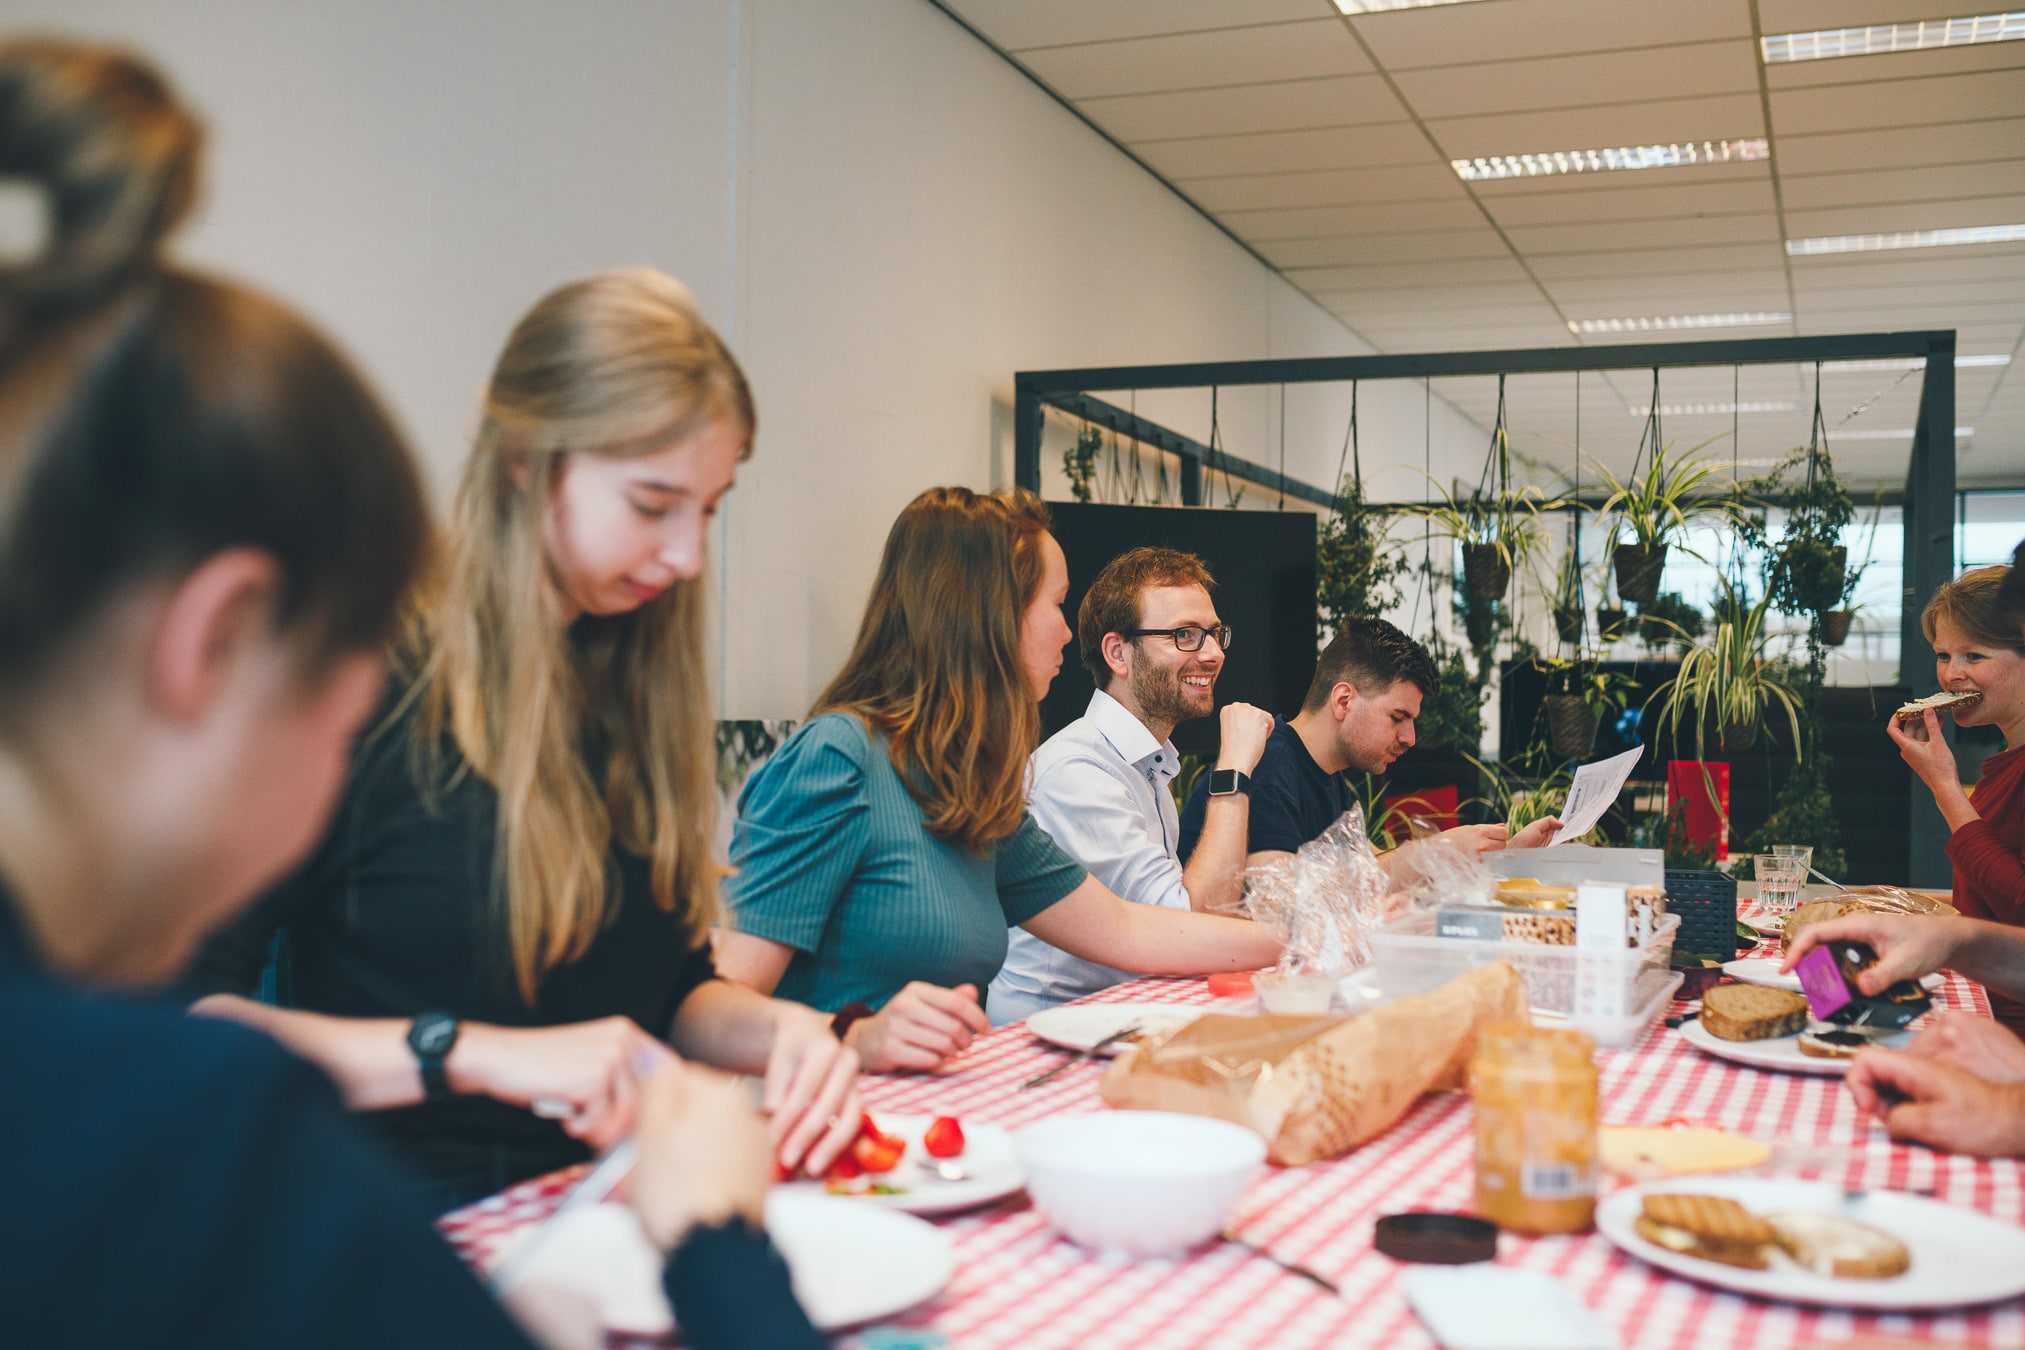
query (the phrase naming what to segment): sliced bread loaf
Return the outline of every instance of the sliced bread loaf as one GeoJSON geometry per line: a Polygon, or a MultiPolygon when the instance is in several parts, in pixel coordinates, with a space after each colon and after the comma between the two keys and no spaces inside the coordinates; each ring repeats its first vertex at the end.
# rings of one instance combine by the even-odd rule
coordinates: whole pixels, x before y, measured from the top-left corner
{"type": "Polygon", "coordinates": [[[1711,1035],[1731,1041],[1752,1041],[1789,1035],[1800,1031],[1809,1021],[1808,1003],[1801,994],[1753,984],[1730,983],[1713,987],[1704,994],[1700,1019],[1702,1025],[1711,1035]]]}

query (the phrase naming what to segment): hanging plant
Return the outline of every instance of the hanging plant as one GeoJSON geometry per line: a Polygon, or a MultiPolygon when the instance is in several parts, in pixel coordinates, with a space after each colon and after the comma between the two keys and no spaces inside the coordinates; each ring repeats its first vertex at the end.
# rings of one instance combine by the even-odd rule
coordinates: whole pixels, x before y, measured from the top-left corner
{"type": "Polygon", "coordinates": [[[1638,693],[1638,681],[1621,673],[1603,670],[1595,661],[1540,658],[1533,664],[1547,676],[1547,690],[1543,702],[1548,723],[1550,748],[1559,759],[1586,758],[1592,750],[1595,735],[1603,720],[1621,713],[1638,693]]]}
{"type": "Polygon", "coordinates": [[[1735,526],[1745,514],[1743,505],[1732,494],[1718,493],[1717,462],[1699,457],[1700,444],[1673,457],[1669,446],[1655,450],[1647,467],[1621,482],[1607,467],[1598,466],[1611,491],[1598,513],[1611,519],[1612,554],[1618,593],[1625,600],[1645,606],[1657,601],[1668,549],[1678,546],[1687,552],[1684,541],[1691,527],[1698,523],[1735,526]]]}
{"type": "Polygon", "coordinates": [[[1557,574],[1551,606],[1553,622],[1558,636],[1563,643],[1579,647],[1584,633],[1585,600],[1578,540],[1579,522],[1571,522],[1570,541],[1563,551],[1557,574]]]}
{"type": "Polygon", "coordinates": [[[1504,377],[1500,375],[1498,411],[1483,472],[1475,491],[1460,497],[1430,480],[1437,499],[1407,509],[1408,513],[1427,521],[1434,530],[1456,541],[1461,550],[1463,569],[1462,593],[1466,599],[1481,604],[1504,600],[1514,573],[1528,569],[1545,542],[1545,533],[1538,520],[1539,513],[1561,505],[1530,485],[1515,491],[1511,484],[1511,460],[1505,416],[1504,377]]]}
{"type": "Polygon", "coordinates": [[[1798,757],[1802,752],[1800,697],[1787,663],[1772,658],[1768,597],[1753,602],[1725,582],[1714,634],[1686,648],[1676,675],[1656,692],[1661,732],[1678,735],[1684,723],[1693,725],[1697,756],[1701,759],[1709,732],[1713,732],[1720,749],[1731,754],[1753,746],[1760,729],[1777,714],[1783,713],[1798,757]]]}
{"type": "Polygon", "coordinates": [[[1080,431],[1074,444],[1063,452],[1063,470],[1069,481],[1072,496],[1079,504],[1093,501],[1093,486],[1096,475],[1098,457],[1102,447],[1101,433],[1095,426],[1085,425],[1080,431]]]}
{"type": "Polygon", "coordinates": [[[1472,672],[1462,652],[1436,633],[1426,644],[1439,676],[1435,692],[1425,698],[1415,726],[1417,743],[1429,747],[1455,747],[1473,752],[1482,742],[1484,731],[1482,708],[1488,688],[1472,672]]]}
{"type": "Polygon", "coordinates": [[[1706,621],[1701,612],[1690,605],[1676,592],[1661,593],[1651,604],[1642,605],[1635,620],[1636,631],[1648,647],[1656,650],[1670,646],[1683,653],[1706,632],[1706,621]]]}
{"type": "Polygon", "coordinates": [[[1412,566],[1389,537],[1389,514],[1366,504],[1362,479],[1358,415],[1358,386],[1353,382],[1350,419],[1338,472],[1338,487],[1332,515],[1317,531],[1317,597],[1318,645],[1326,643],[1348,618],[1379,616],[1401,604],[1401,581],[1412,566]]]}
{"type": "Polygon", "coordinates": [[[1847,577],[1847,550],[1841,535],[1855,519],[1855,505],[1838,478],[1829,448],[1820,397],[1820,368],[1817,362],[1813,421],[1808,445],[1797,448],[1767,475],[1768,492],[1759,494],[1785,511],[1784,533],[1774,559],[1768,586],[1774,608],[1781,613],[1799,615],[1834,608],[1843,594],[1847,577]]]}

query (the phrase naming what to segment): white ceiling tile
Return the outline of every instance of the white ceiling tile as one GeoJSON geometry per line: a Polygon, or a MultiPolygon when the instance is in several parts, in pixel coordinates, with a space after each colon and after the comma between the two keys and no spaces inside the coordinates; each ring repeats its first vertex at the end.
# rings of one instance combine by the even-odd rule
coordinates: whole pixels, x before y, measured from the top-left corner
{"type": "Polygon", "coordinates": [[[1392,11],[1354,18],[1353,23],[1383,65],[1395,71],[1477,61],[1602,51],[1749,36],[1752,31],[1747,0],[1533,0],[1494,0],[1484,3],[1392,11]]]}
{"type": "Polygon", "coordinates": [[[1903,79],[1979,71],[2007,69],[2025,65],[2025,56],[2018,41],[1796,62],[1773,63],[1765,67],[1768,89],[1777,90],[1836,84],[1881,84],[1903,79]]]}
{"type": "Polygon", "coordinates": [[[1444,156],[1455,158],[1753,137],[1765,135],[1760,100],[1755,93],[1677,99],[1661,102],[1578,107],[1429,121],[1428,126],[1444,156]]]}
{"type": "Polygon", "coordinates": [[[1055,47],[1018,53],[1018,59],[1059,93],[1071,99],[1258,83],[1371,72],[1372,66],[1340,19],[1326,18],[1311,21],[1055,47]]]}
{"type": "Polygon", "coordinates": [[[1259,210],[1221,210],[1218,218],[1247,241],[1275,240],[1356,234],[1481,227],[1484,220],[1481,210],[1460,193],[1453,201],[1398,201],[1376,200],[1359,205],[1259,210]]]}
{"type": "Polygon", "coordinates": [[[1418,200],[1467,200],[1466,193],[1452,171],[1445,165],[1431,164],[1292,174],[1269,174],[1183,180],[1177,186],[1208,210],[1256,210],[1348,204],[1374,199],[1399,202],[1418,200]]]}
{"type": "Polygon", "coordinates": [[[1538,195],[1572,196],[1594,191],[1617,191],[1633,185],[1657,185],[1671,188],[1745,181],[1769,181],[1771,171],[1769,161],[1739,161],[1693,164],[1646,170],[1589,172],[1555,175],[1478,180],[1471,185],[1475,194],[1486,199],[1538,195]]]}
{"type": "Polygon", "coordinates": [[[1789,209],[1785,217],[1790,238],[1849,235],[2002,224],[2025,223],[2025,196],[2015,195],[1943,201],[1800,210],[1789,209]]]}
{"type": "Polygon", "coordinates": [[[1776,206],[1769,173],[1735,181],[1674,186],[1633,173],[1612,176],[1625,182],[1620,188],[1561,193],[1546,191],[1520,196],[1504,196],[1484,203],[1500,225],[1510,228],[1543,224],[1655,220],[1669,218],[1772,213],[1776,206]]]}
{"type": "Polygon", "coordinates": [[[1323,0],[1101,0],[946,0],[950,7],[1002,49],[1016,51],[1024,48],[1088,42],[1313,18],[1334,12],[1323,0]]]}
{"type": "Polygon", "coordinates": [[[2006,159],[2016,156],[2025,144],[2025,117],[2001,117],[1985,121],[1963,122],[1908,128],[1887,128],[1800,136],[1781,134],[1773,144],[1782,180],[1790,182],[1800,176],[1895,167],[1912,167],[2006,159]]]}
{"type": "Polygon", "coordinates": [[[1317,300],[1334,309],[1374,314],[1425,313],[1467,313],[1473,308],[1500,308],[1523,307],[1547,311],[1540,288],[1525,282],[1492,285],[1478,285],[1465,288],[1430,286],[1381,290],[1311,292],[1317,300]]]}
{"type": "Polygon", "coordinates": [[[1769,98],[1775,136],[1965,121],[1993,115],[2010,115],[2025,107],[2025,69],[1892,81],[1887,85],[1843,85],[1818,88],[1771,91],[1769,98]]]}
{"type": "Polygon", "coordinates": [[[1128,143],[1145,140],[1405,121],[1409,116],[1377,74],[1237,87],[1090,99],[1079,102],[1078,107],[1113,136],[1128,143]]]}
{"type": "Polygon", "coordinates": [[[1720,275],[1777,268],[1783,270],[1783,245],[1775,242],[1652,249],[1636,247],[1577,254],[1528,256],[1527,262],[1535,273],[1548,283],[1561,278],[1610,277],[1633,275],[1720,275]]]}
{"type": "Polygon", "coordinates": [[[1843,279],[1829,280],[1795,274],[1794,286],[1795,294],[1800,303],[1809,307],[1840,303],[1848,297],[1872,297],[1879,301],[1928,306],[1936,305],[2009,303],[2025,314],[2025,274],[1991,276],[1956,282],[1915,282],[1893,285],[1871,285],[1858,288],[1843,279]]]}
{"type": "MultiPolygon", "coordinates": [[[[1979,0],[1760,0],[1760,15],[1763,33],[1775,34],[1872,25],[1990,11],[2003,8],[2002,4],[1979,4],[1979,0]]],[[[1814,64],[1835,64],[1828,60],[1814,64]]]]}
{"type": "Polygon", "coordinates": [[[1361,266],[1341,266],[1290,268],[1284,273],[1292,283],[1309,291],[1330,290],[1395,289],[1403,287],[1436,285],[1466,287],[1523,282],[1527,277],[1520,263],[1508,253],[1498,257],[1418,263],[1406,262],[1361,266]]]}
{"type": "Polygon", "coordinates": [[[1636,312],[1728,312],[1785,308],[1786,281],[1782,270],[1758,270],[1741,273],[1727,270],[1713,275],[1674,276],[1642,273],[1604,278],[1559,278],[1546,284],[1549,292],[1561,305],[1599,314],[1605,311],[1626,315],[1636,312]],[[1642,297],[1659,305],[1655,308],[1622,307],[1642,297]],[[1724,303],[1712,303],[1719,296],[1724,303]]]}
{"type": "Polygon", "coordinates": [[[1662,220],[1549,225],[1508,228],[1506,232],[1522,256],[1634,249],[1661,250],[1673,246],[1733,245],[1780,239],[1777,218],[1768,213],[1703,218],[1683,217],[1662,220]]]}
{"type": "MultiPolygon", "coordinates": [[[[1725,94],[1757,95],[1757,56],[1752,42],[1735,41],[1525,60],[1502,57],[1490,63],[1397,73],[1396,80],[1409,106],[1424,120],[1533,110],[1545,106],[1595,106],[1725,94]]],[[[1511,147],[1509,153],[1602,147],[1544,145],[1511,147]]]]}
{"type": "Polygon", "coordinates": [[[1417,127],[1405,121],[1353,127],[1340,127],[1136,142],[1129,148],[1155,170],[1173,180],[1250,173],[1310,171],[1438,162],[1440,157],[1417,127]]]}
{"type": "Polygon", "coordinates": [[[1955,282],[2025,274],[2025,243],[1958,248],[1931,248],[1799,257],[1791,259],[1796,284],[1837,285],[1852,287],[1899,285],[1922,281],[1955,282]]]}
{"type": "Polygon", "coordinates": [[[1495,258],[1509,256],[1509,251],[1493,231],[1481,230],[1270,242],[1258,246],[1259,252],[1276,266],[1286,268],[1325,267],[1450,259],[1495,258]]]}
{"type": "MultiPolygon", "coordinates": [[[[1924,168],[1896,168],[1870,172],[1812,176],[1782,179],[1784,203],[1789,212],[1813,208],[1941,201],[1955,199],[2025,194],[2025,158],[1977,164],[1958,164],[1924,168]]],[[[2025,154],[2025,141],[2015,148],[2025,154]]]]}

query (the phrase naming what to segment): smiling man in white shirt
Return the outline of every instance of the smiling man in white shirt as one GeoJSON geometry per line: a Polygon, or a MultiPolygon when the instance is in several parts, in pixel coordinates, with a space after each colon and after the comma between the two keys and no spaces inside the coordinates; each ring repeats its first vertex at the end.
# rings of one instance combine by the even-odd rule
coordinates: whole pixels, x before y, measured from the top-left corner
{"type": "MultiPolygon", "coordinates": [[[[1272,715],[1248,704],[1228,704],[1220,711],[1221,738],[1200,840],[1185,870],[1177,855],[1180,824],[1170,787],[1180,759],[1169,737],[1177,723],[1214,713],[1214,688],[1232,638],[1209,596],[1214,579],[1201,559],[1175,549],[1141,547],[1115,558],[1096,579],[1078,609],[1079,656],[1097,686],[1085,715],[1050,738],[1034,753],[1028,803],[1035,821],[1107,887],[1127,900],[1177,909],[1231,910],[1241,901],[1247,836],[1249,778],[1274,727],[1272,715]]],[[[1132,973],[1084,961],[1015,928],[1003,968],[989,988],[986,1009],[994,1024],[1004,1024],[1134,977],[1132,973]]]]}

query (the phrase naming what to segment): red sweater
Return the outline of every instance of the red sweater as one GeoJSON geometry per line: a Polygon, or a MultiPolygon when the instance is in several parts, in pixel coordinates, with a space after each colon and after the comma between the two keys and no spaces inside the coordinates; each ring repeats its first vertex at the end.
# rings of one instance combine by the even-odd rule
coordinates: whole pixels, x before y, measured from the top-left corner
{"type": "MultiPolygon", "coordinates": [[[[1954,832],[1945,848],[1954,866],[1954,904],[1967,916],[2025,927],[2025,745],[1989,757],[1971,797],[1979,818],[1966,823],[1954,832]]],[[[2025,1036],[2025,1003],[1991,993],[1990,1000],[1995,1017],[2013,1030],[2025,1036]]]]}

